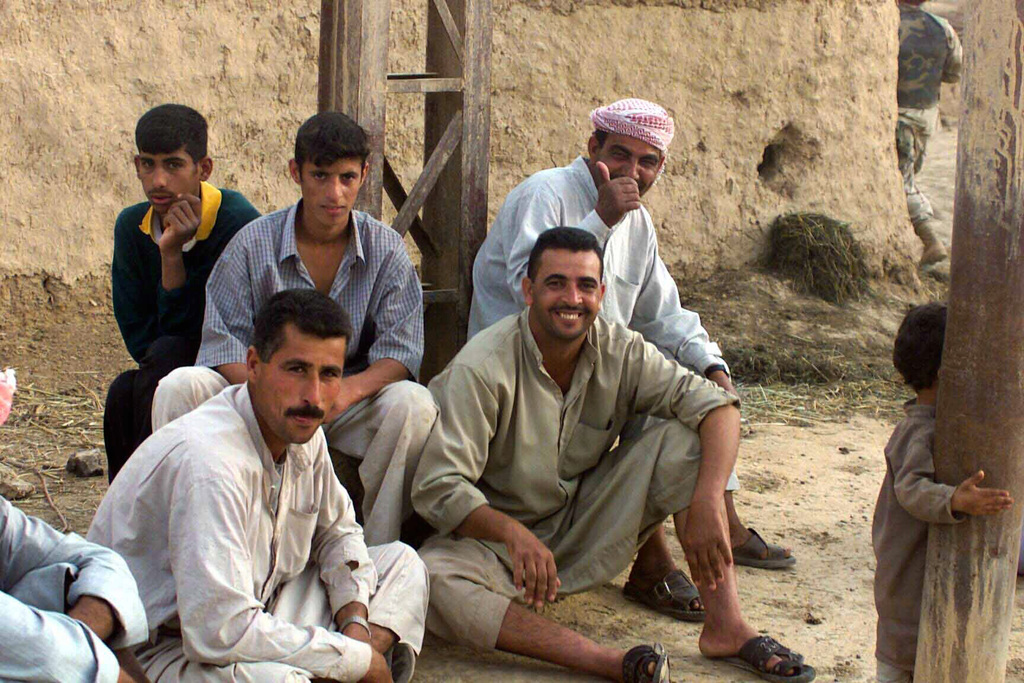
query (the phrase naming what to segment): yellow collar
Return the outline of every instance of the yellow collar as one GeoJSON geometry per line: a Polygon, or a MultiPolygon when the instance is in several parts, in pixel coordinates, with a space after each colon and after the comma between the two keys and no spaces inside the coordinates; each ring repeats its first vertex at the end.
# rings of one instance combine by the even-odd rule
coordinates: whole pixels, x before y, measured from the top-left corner
{"type": "MultiPolygon", "coordinates": [[[[221,190],[204,181],[201,184],[201,222],[194,239],[198,241],[206,240],[211,233],[217,217],[222,200],[221,190]]],[[[152,219],[154,211],[151,205],[138,228],[147,235],[152,235],[152,219]]]]}

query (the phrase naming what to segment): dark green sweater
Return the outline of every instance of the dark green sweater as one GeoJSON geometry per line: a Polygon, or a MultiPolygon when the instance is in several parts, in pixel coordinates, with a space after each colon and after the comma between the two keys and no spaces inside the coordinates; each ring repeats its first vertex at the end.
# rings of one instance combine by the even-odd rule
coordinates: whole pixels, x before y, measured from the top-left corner
{"type": "Polygon", "coordinates": [[[112,267],[112,284],[114,313],[128,351],[136,361],[141,361],[150,345],[159,337],[172,336],[200,338],[205,313],[205,285],[213,266],[227,244],[240,229],[261,215],[243,195],[231,190],[221,189],[222,200],[213,229],[205,240],[198,241],[182,255],[187,277],[182,287],[169,291],[163,290],[159,248],[150,236],[139,227],[150,206],[148,201],[123,209],[116,221],[112,267]]]}

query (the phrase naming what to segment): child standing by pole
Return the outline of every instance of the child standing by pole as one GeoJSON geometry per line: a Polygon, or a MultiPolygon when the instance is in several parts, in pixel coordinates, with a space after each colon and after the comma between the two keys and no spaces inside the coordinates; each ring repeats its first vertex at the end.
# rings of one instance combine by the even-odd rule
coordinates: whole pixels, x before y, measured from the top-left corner
{"type": "Polygon", "coordinates": [[[876,505],[872,531],[873,545],[877,563],[874,588],[878,621],[876,639],[877,679],[879,683],[910,683],[913,679],[925,565],[928,524],[961,522],[969,515],[992,515],[1008,509],[1014,504],[1008,491],[979,487],[985,476],[981,469],[955,487],[934,482],[933,448],[939,375],[946,321],[946,305],[932,303],[913,308],[903,320],[896,338],[893,357],[895,367],[917,396],[905,405],[906,417],[898,424],[885,449],[886,473],[876,505]]]}

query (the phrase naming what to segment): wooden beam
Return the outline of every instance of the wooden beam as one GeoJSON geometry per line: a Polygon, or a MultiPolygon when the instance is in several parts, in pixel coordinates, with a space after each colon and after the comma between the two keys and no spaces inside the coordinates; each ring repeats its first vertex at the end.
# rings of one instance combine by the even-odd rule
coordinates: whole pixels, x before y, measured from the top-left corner
{"type": "Polygon", "coordinates": [[[449,92],[461,92],[463,88],[463,82],[461,78],[417,78],[393,79],[389,76],[387,87],[388,93],[426,93],[449,92]]]}
{"type": "MultiPolygon", "coordinates": [[[[400,209],[408,199],[408,195],[389,161],[385,155],[383,173],[383,183],[385,191],[396,209],[400,209]]],[[[408,231],[412,234],[415,243],[422,253],[426,253],[432,256],[436,256],[438,252],[437,244],[424,227],[418,215],[414,215],[408,231]]]]}
{"type": "Polygon", "coordinates": [[[472,270],[475,257],[487,233],[488,209],[489,152],[492,38],[492,0],[466,0],[465,26],[466,40],[464,81],[472,86],[465,88],[463,102],[462,181],[462,228],[459,245],[460,298],[457,305],[460,324],[458,342],[460,348],[466,341],[472,290],[472,270]]]}
{"type": "Polygon", "coordinates": [[[426,305],[440,303],[454,303],[458,298],[458,289],[424,289],[423,294],[423,300],[426,305]]]}
{"type": "Polygon", "coordinates": [[[976,0],[964,4],[966,12],[964,81],[960,124],[948,320],[940,376],[934,454],[936,480],[953,486],[980,468],[986,472],[985,486],[1008,489],[1018,502],[1012,511],[990,517],[976,517],[957,525],[932,525],[929,530],[922,610],[914,679],[931,683],[970,681],[976,683],[1004,681],[1013,614],[1024,483],[1024,355],[1021,351],[1024,335],[1024,79],[1024,0],[976,0]]]}
{"type": "Polygon", "coordinates": [[[340,0],[322,0],[321,5],[320,34],[318,68],[318,111],[322,112],[334,109],[335,94],[334,89],[336,78],[336,68],[338,17],[340,0]]]}
{"type": "Polygon", "coordinates": [[[425,313],[425,324],[431,335],[421,370],[421,379],[425,381],[444,367],[465,341],[472,285],[472,267],[476,251],[487,231],[487,177],[489,146],[491,32],[491,0],[448,0],[446,5],[456,26],[461,27],[464,51],[460,57],[451,41],[442,9],[434,4],[428,5],[426,70],[448,78],[462,77],[462,93],[427,93],[425,109],[425,154],[432,152],[448,129],[449,122],[458,114],[462,114],[462,138],[423,207],[423,223],[438,243],[438,257],[424,257],[421,266],[423,278],[441,288],[458,290],[455,306],[432,306],[425,313]]]}
{"type": "Polygon", "coordinates": [[[465,50],[463,38],[460,32],[446,0],[433,0],[433,4],[435,8],[447,34],[457,58],[461,64],[465,65],[465,50]]]}
{"type": "Polygon", "coordinates": [[[360,192],[357,207],[380,219],[383,191],[383,157],[385,138],[387,84],[384,77],[387,71],[387,57],[390,4],[389,0],[322,0],[318,90],[318,107],[320,111],[340,111],[352,117],[367,133],[371,147],[369,175],[360,192]]]}
{"type": "Polygon", "coordinates": [[[399,212],[394,221],[392,227],[403,236],[411,224],[413,217],[418,215],[423,205],[462,138],[462,127],[463,117],[461,112],[457,112],[448,123],[446,130],[431,154],[407,199],[399,208],[399,212]]]}

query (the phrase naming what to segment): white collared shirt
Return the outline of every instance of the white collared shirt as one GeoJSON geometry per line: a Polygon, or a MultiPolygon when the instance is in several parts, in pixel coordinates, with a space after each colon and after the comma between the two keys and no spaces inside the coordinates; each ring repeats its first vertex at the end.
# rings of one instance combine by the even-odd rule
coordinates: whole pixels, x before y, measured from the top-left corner
{"type": "Polygon", "coordinates": [[[319,566],[333,613],[354,600],[366,604],[378,581],[350,499],[334,474],[321,429],[307,443],[290,445],[279,475],[255,418],[247,384],[229,387],[193,411],[153,434],[133,455],[109,489],[94,518],[88,539],[117,550],[126,560],[139,585],[150,628],[180,629],[185,654],[190,660],[221,666],[236,662],[274,661],[304,669],[318,677],[357,681],[370,666],[370,646],[322,628],[298,627],[264,611],[281,584],[299,575],[311,560],[319,566]]]}
{"type": "Polygon", "coordinates": [[[596,212],[598,192],[585,160],[579,156],[570,166],[542,171],[531,176],[508,195],[476,257],[473,270],[474,290],[469,323],[469,337],[507,316],[519,313],[525,306],[521,284],[526,272],[529,255],[541,231],[560,226],[579,227],[595,235],[605,250],[604,259],[606,292],[600,313],[603,318],[639,332],[665,355],[702,374],[712,365],[725,365],[719,346],[710,340],[697,313],[682,308],[675,282],[659,254],[656,233],[650,215],[644,207],[629,212],[613,227],[606,226],[596,212]]]}

